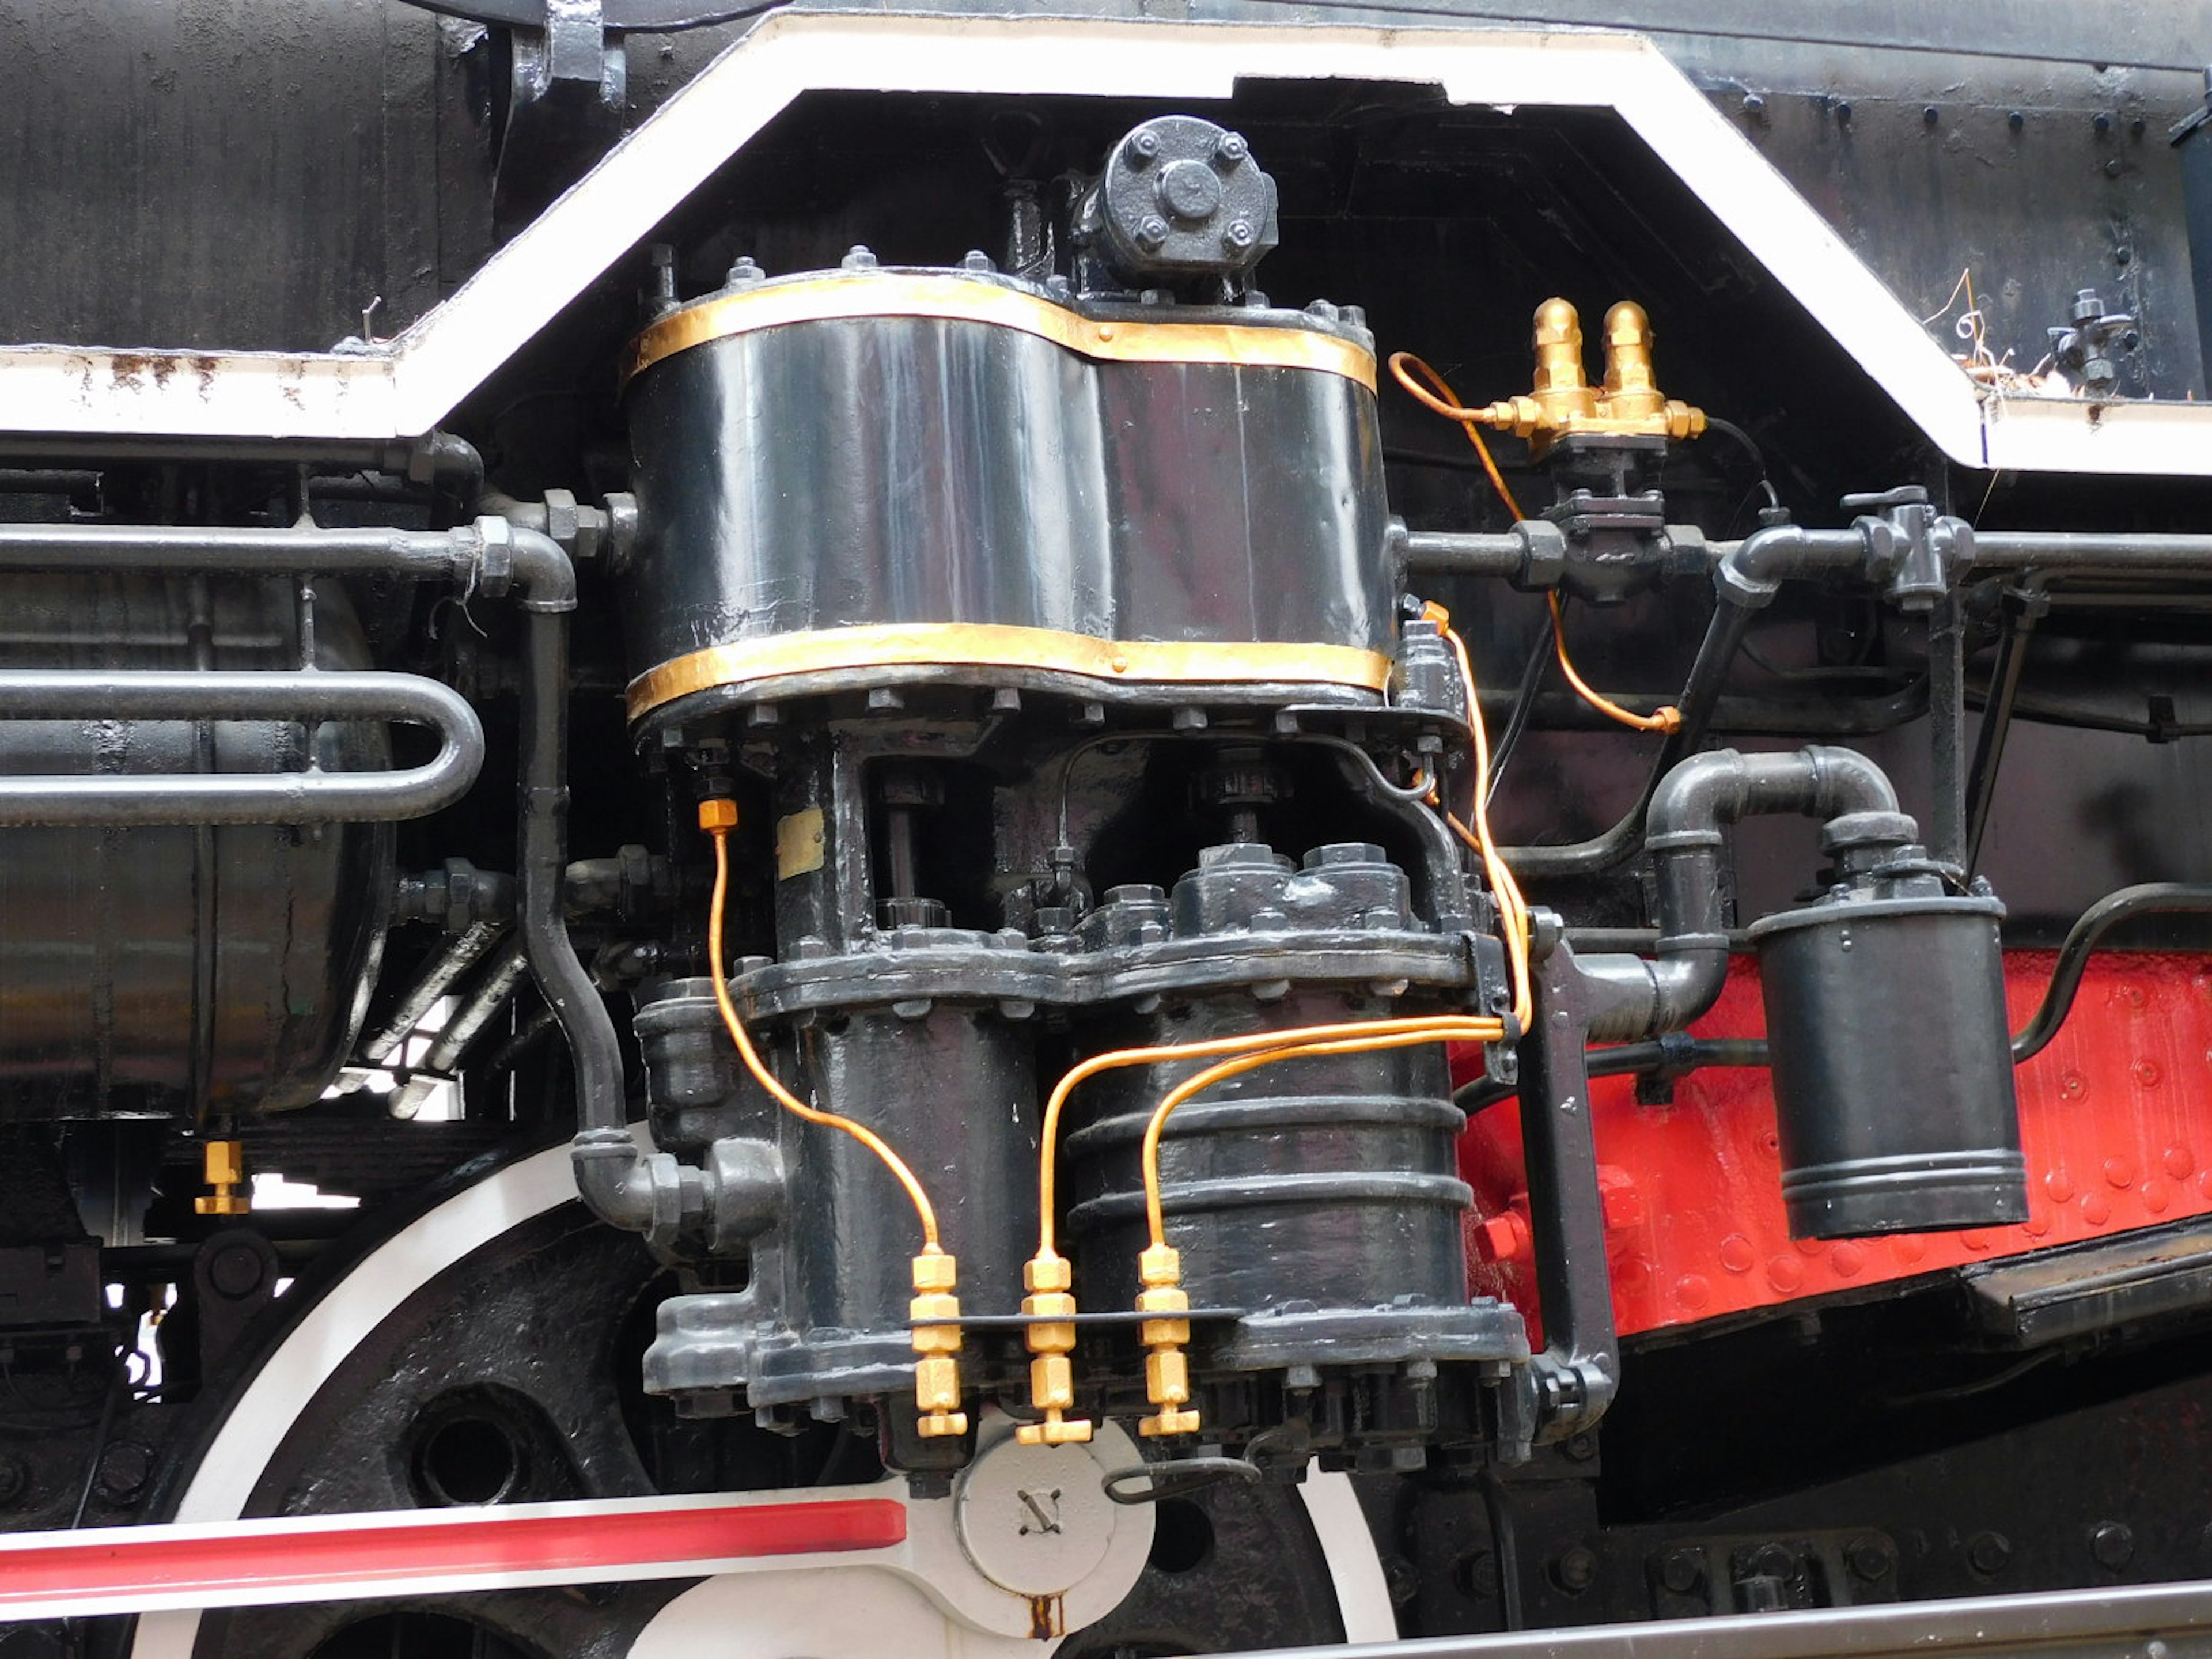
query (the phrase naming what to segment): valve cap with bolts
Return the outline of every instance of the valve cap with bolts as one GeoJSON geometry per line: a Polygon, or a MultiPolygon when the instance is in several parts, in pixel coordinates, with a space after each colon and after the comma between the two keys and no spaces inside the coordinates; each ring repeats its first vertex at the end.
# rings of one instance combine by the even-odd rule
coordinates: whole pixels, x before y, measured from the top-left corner
{"type": "Polygon", "coordinates": [[[1197,278],[1247,276],[1279,240],[1276,185],[1256,162],[1244,137],[1195,116],[1170,115],[1144,122],[1115,145],[1077,215],[1078,235],[1117,280],[1133,289],[1197,278]]]}

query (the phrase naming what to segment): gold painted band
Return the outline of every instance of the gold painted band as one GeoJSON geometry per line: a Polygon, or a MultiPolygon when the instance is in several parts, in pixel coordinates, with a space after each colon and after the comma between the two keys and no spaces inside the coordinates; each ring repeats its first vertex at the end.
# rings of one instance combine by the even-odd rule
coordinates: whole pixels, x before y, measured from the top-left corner
{"type": "Polygon", "coordinates": [[[627,690],[628,716],[634,720],[665,703],[699,690],[796,675],[875,667],[959,665],[1058,672],[1109,682],[1201,684],[1279,683],[1328,684],[1380,692],[1388,683],[1391,663],[1383,654],[1356,647],[1287,642],[1121,641],[1060,630],[991,624],[925,623],[866,625],[768,636],[713,647],[670,660],[636,678],[627,690]]]}
{"type": "Polygon", "coordinates": [[[1334,374],[1375,391],[1377,368],[1370,349],[1314,328],[1094,319],[1035,295],[981,280],[937,275],[893,276],[855,274],[770,284],[696,303],[652,325],[635,341],[623,382],[676,353],[716,339],[798,323],[872,317],[915,317],[975,321],[1026,332],[1092,359],[1118,362],[1210,363],[1299,368],[1334,374]]]}

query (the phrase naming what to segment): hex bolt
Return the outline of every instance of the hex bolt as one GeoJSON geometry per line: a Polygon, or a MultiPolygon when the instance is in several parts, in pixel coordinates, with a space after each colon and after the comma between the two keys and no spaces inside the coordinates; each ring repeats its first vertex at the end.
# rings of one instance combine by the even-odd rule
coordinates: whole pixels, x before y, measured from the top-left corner
{"type": "Polygon", "coordinates": [[[2113,124],[2112,116],[2108,112],[2100,112],[2093,117],[2092,125],[2094,131],[2100,135],[2108,134],[2111,131],[2113,124]]]}
{"type": "Polygon", "coordinates": [[[1248,159],[1249,153],[1248,143],[1242,135],[1227,131],[1218,140],[1213,149],[1213,161],[1225,170],[1239,165],[1248,159]]]}
{"type": "Polygon", "coordinates": [[[1164,244],[1169,234],[1170,228],[1165,219],[1157,215],[1147,215],[1140,221],[1137,228],[1135,239],[1139,246],[1148,251],[1156,251],[1164,244]]]}
{"type": "Polygon", "coordinates": [[[2024,112],[2015,109],[2008,112],[2006,119],[2008,129],[2015,134],[2024,130],[2025,119],[2024,112]]]}
{"type": "Polygon", "coordinates": [[[234,1299],[245,1297],[258,1289],[264,1280],[264,1266],[260,1255],[248,1244],[229,1244],[216,1253],[209,1264],[209,1280],[215,1290],[222,1296],[234,1299]]]}
{"type": "Polygon", "coordinates": [[[2092,1530],[2090,1540],[2093,1556],[2100,1565],[2116,1570],[2125,1566],[2132,1559],[2135,1545],[2131,1528],[2121,1522],[2107,1521],[2098,1522],[2092,1530]]]}
{"type": "Polygon", "coordinates": [[[133,1441],[118,1441],[108,1447],[97,1466],[94,1491],[102,1501],[114,1507],[126,1507],[137,1504],[152,1477],[154,1465],[151,1449],[133,1441]]]}
{"type": "Polygon", "coordinates": [[[1241,251],[1250,248],[1255,239],[1255,232],[1249,221],[1239,218],[1232,221],[1223,229],[1222,239],[1224,247],[1233,251],[1241,251]]]}
{"type": "Polygon", "coordinates": [[[1845,1549],[1846,1560],[1854,1575],[1869,1583],[1877,1582],[1888,1575],[1893,1565],[1891,1549],[1883,1540],[1871,1536],[1862,1536],[1850,1540],[1845,1549]]]}
{"type": "Polygon", "coordinates": [[[1596,1581],[1599,1563],[1596,1555],[1586,1546],[1576,1545],[1565,1551],[1552,1562],[1549,1575],[1558,1588],[1569,1595],[1580,1595],[1589,1589],[1596,1581]]]}
{"type": "Polygon", "coordinates": [[[1765,108],[1765,101],[1763,96],[1755,93],[1748,93],[1742,97],[1741,107],[1745,115],[1755,118],[1762,114],[1765,108]]]}
{"type": "Polygon", "coordinates": [[[1143,168],[1159,154],[1160,142],[1157,134],[1148,130],[1140,130],[1131,134],[1125,143],[1123,149],[1124,158],[1132,167],[1143,168]]]}
{"type": "Polygon", "coordinates": [[[1696,1550],[1678,1547],[1667,1552],[1661,1560],[1659,1570],[1661,1582],[1666,1589],[1679,1595],[1693,1592],[1705,1576],[1703,1558],[1696,1550]]]}
{"type": "Polygon", "coordinates": [[[1938,106],[1932,105],[1923,107],[1922,119],[1924,125],[1932,128],[1939,123],[1941,118],[1941,112],[1938,106]]]}
{"type": "Polygon", "coordinates": [[[2001,1572],[2010,1564],[2014,1547],[2007,1536],[1994,1531],[1984,1531],[1973,1536],[1966,1544],[1966,1559],[1971,1571],[1982,1577],[1993,1577],[2001,1572]]]}
{"type": "Polygon", "coordinates": [[[854,245],[841,260],[841,268],[850,270],[870,270],[878,268],[879,262],[873,252],[865,245],[854,245]]]}
{"type": "Polygon", "coordinates": [[[1419,1573],[1410,1560],[1401,1555],[1391,1554],[1384,1557],[1382,1562],[1388,1595],[1394,1606],[1403,1607],[1412,1602],[1419,1593],[1421,1582],[1419,1573]]]}
{"type": "Polygon", "coordinates": [[[2124,169],[2124,164],[2118,157],[2113,157],[2104,163],[2103,171],[2107,177],[2116,179],[2121,176],[2124,169]]]}
{"type": "Polygon", "coordinates": [[[21,1498],[30,1486],[30,1470],[27,1461],[16,1453],[0,1453],[0,1509],[12,1508],[21,1498]]]}

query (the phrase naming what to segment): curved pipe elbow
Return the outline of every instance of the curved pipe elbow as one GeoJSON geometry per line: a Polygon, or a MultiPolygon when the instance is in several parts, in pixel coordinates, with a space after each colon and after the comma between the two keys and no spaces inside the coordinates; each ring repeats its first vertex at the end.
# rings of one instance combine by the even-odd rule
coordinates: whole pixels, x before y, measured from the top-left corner
{"type": "Polygon", "coordinates": [[[572,1170],[579,1194],[593,1213],[610,1224],[631,1231],[644,1232],[651,1227],[655,1209],[653,1176],[649,1161],[628,1131],[595,1128],[580,1131],[571,1144],[572,1170]]]}
{"type": "Polygon", "coordinates": [[[549,535],[494,515],[477,518],[470,531],[476,541],[479,571],[494,592],[510,587],[520,591],[522,608],[536,612],[566,612],[576,609],[578,588],[574,564],[568,553],[549,535]]]}
{"type": "Polygon", "coordinates": [[[1600,1042],[1627,1041],[1683,1029],[1709,1011],[1717,1000],[1726,982],[1728,956],[1726,945],[1699,943],[1652,959],[1627,955],[1606,955],[1579,958],[1577,968],[1596,989],[1588,1022],[1587,1036],[1600,1042]]]}
{"type": "Polygon", "coordinates": [[[1715,583],[1724,601],[1749,608],[1763,607],[1774,598],[1782,580],[1853,566],[1864,557],[1865,541],[1858,531],[1811,530],[1795,525],[1778,525],[1759,530],[1722,556],[1715,568],[1715,583]]]}
{"type": "Polygon", "coordinates": [[[1661,938],[1655,959],[1619,955],[1589,958],[1577,964],[1595,989],[1589,1035],[1603,1040],[1627,1040],[1683,1029],[1714,1006],[1726,981],[1728,951],[1721,862],[1722,828],[1748,816],[1797,812],[1830,820],[1857,813],[1896,814],[1898,797],[1882,770],[1855,750],[1810,745],[1794,753],[1747,755],[1727,749],[1692,757],[1670,769],[1654,793],[1646,819],[1646,842],[1655,858],[1661,938]]]}
{"type": "Polygon", "coordinates": [[[1896,812],[1899,802],[1893,787],[1881,769],[1857,751],[1829,745],[1809,745],[1793,753],[1746,755],[1732,750],[1714,750],[1688,758],[1670,769],[1655,791],[1647,817],[1649,838],[1656,851],[1686,844],[1681,836],[1717,842],[1720,826],[1749,816],[1794,812],[1829,818],[1856,811],[1896,812]]]}

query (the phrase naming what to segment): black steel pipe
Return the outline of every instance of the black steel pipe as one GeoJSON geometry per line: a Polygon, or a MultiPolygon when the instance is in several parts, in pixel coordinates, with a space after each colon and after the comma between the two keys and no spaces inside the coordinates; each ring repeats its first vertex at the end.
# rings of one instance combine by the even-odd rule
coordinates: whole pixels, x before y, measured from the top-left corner
{"type": "Polygon", "coordinates": [[[1523,537],[1510,531],[1503,532],[1407,532],[1399,539],[1401,556],[1406,569],[1438,576],[1477,576],[1518,580],[1523,576],[1528,562],[1529,545],[1523,537]]]}
{"type": "Polygon", "coordinates": [[[2088,571],[2113,575],[2212,575],[2212,534],[1976,531],[1972,533],[1972,568],[1982,571],[2035,569],[2051,572],[2088,571]]]}
{"type": "Polygon", "coordinates": [[[422,532],[380,527],[355,528],[0,524],[0,570],[101,571],[115,569],[265,574],[388,574],[466,582],[494,599],[517,588],[526,610],[551,611],[573,610],[576,593],[574,571],[566,554],[549,537],[488,517],[447,532],[422,532]]]}
{"type": "Polygon", "coordinates": [[[627,1102],[618,1034],[604,1000],[580,959],[567,928],[564,902],[569,798],[567,787],[568,624],[565,616],[540,613],[526,618],[522,702],[520,894],[518,912],[522,948],[541,994],[560,1024],[571,1049],[580,1129],[571,1146],[574,1173],[581,1197],[600,1218],[629,1231],[647,1231],[663,1221],[672,1183],[654,1179],[656,1163],[672,1164],[672,1159],[645,1158],[627,1127],[627,1102]]]}
{"type": "Polygon", "coordinates": [[[1645,817],[1661,779],[1702,739],[1717,703],[1722,685],[1756,609],[1723,590],[1677,705],[1682,716],[1680,726],[1664,738],[1636,801],[1617,823],[1594,838],[1563,845],[1510,847],[1501,849],[1503,858],[1517,878],[1527,879],[1602,873],[1635,857],[1644,846],[1645,817]]]}
{"type": "Polygon", "coordinates": [[[2212,914],[2212,884],[2148,884],[2118,890],[2094,904],[2078,919],[2061,946],[2053,975],[2035,1014],[2011,1042],[2014,1064],[2022,1063],[2041,1051],[2056,1036],[2069,1013],[2089,957],[2105,933],[2133,918],[2153,914],[2212,914]]]}
{"type": "Polygon", "coordinates": [[[459,799],[475,781],[484,758],[484,736],[473,708],[452,689],[422,677],[384,672],[250,671],[0,671],[0,720],[107,719],[211,721],[400,720],[435,729],[441,746],[432,761],[410,769],[354,773],[106,774],[0,777],[0,826],[191,825],[392,822],[424,817],[459,799]]]}
{"type": "Polygon", "coordinates": [[[380,1066],[413,1034],[430,1008],[507,933],[504,922],[481,921],[472,924],[437,954],[380,1028],[362,1043],[359,1052],[362,1063],[380,1066]]]}
{"type": "Polygon", "coordinates": [[[1605,954],[1582,958],[1579,969],[1592,986],[1588,1027],[1592,1038],[1627,1040],[1682,1029],[1712,1006],[1725,982],[1729,945],[1722,895],[1722,826],[1753,816],[1795,812],[1829,819],[1856,812],[1896,813],[1896,793],[1879,767],[1851,750],[1813,745],[1791,754],[1744,755],[1725,749],[1695,757],[1673,768],[1655,793],[1648,815],[1649,841],[1655,856],[1661,934],[1656,957],[1605,954]]]}

